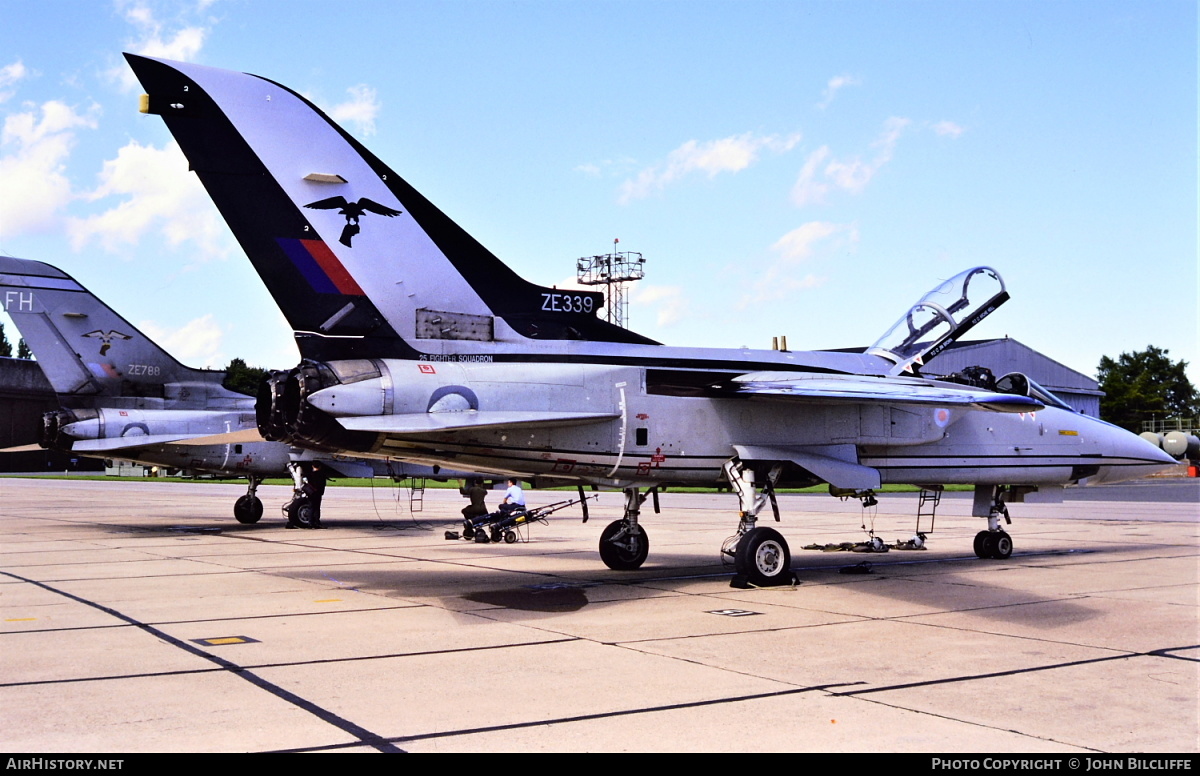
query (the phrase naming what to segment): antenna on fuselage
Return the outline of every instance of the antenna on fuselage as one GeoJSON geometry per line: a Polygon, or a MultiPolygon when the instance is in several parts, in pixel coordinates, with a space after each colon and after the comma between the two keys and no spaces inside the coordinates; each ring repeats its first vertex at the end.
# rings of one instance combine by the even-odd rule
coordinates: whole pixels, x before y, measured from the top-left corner
{"type": "Polygon", "coordinates": [[[605,320],[627,329],[628,315],[628,301],[626,284],[643,278],[645,260],[641,253],[628,251],[618,253],[616,249],[620,239],[614,239],[612,251],[608,254],[578,258],[577,263],[577,281],[583,285],[607,285],[605,296],[605,320]]]}

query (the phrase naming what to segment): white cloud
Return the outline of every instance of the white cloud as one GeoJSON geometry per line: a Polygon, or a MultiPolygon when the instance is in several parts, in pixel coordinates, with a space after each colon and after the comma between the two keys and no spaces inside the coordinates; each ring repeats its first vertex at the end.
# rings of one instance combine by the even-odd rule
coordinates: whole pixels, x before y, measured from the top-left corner
{"type": "Polygon", "coordinates": [[[590,177],[620,176],[626,175],[637,166],[636,160],[630,157],[625,156],[612,159],[607,159],[596,162],[588,162],[580,164],[573,168],[575,172],[580,172],[590,177]]]}
{"type": "Polygon", "coordinates": [[[106,251],[117,253],[123,246],[137,244],[146,233],[157,229],[171,246],[193,241],[207,257],[218,257],[227,254],[226,229],[196,177],[188,173],[186,160],[174,140],[161,149],[131,141],[119,150],[116,158],[106,161],[100,174],[100,186],[86,195],[87,200],[96,201],[111,197],[123,197],[122,203],[96,215],[68,220],[68,232],[74,249],[78,250],[96,239],[106,251]]]}
{"type": "Polygon", "coordinates": [[[770,247],[788,261],[801,261],[810,257],[816,244],[833,236],[847,231],[847,226],[827,222],[813,221],[805,224],[782,237],[770,247]]]}
{"type": "Polygon", "coordinates": [[[764,277],[754,283],[750,291],[743,295],[735,307],[740,310],[768,302],[778,301],[790,296],[796,292],[820,287],[828,280],[827,276],[809,273],[800,276],[790,273],[784,274],[773,267],[764,277]]]}
{"type": "Polygon", "coordinates": [[[381,106],[377,98],[376,90],[364,84],[360,84],[347,88],[350,99],[334,106],[328,111],[328,115],[336,121],[341,122],[350,121],[355,123],[361,133],[366,137],[375,134],[375,119],[379,113],[381,106]]]}
{"type": "Polygon", "coordinates": [[[742,310],[752,305],[784,298],[797,291],[819,287],[826,282],[827,277],[811,273],[798,274],[797,267],[820,253],[828,254],[841,250],[849,250],[858,240],[857,225],[815,221],[806,223],[786,234],[774,243],[770,249],[779,256],[763,269],[749,289],[738,302],[737,307],[742,310]]]}
{"type": "Polygon", "coordinates": [[[830,186],[817,180],[820,165],[828,158],[831,152],[828,146],[823,146],[810,153],[802,167],[800,174],[792,192],[792,200],[799,207],[823,202],[830,186]]]}
{"type": "Polygon", "coordinates": [[[940,136],[947,136],[953,138],[958,138],[964,131],[963,127],[951,121],[944,120],[934,124],[933,129],[936,134],[940,136]]]}
{"type": "Polygon", "coordinates": [[[856,86],[861,84],[860,80],[847,74],[843,74],[832,78],[828,81],[827,86],[823,93],[823,98],[821,102],[817,104],[818,109],[824,110],[830,105],[839,91],[846,86],[856,86]]]}
{"type": "Polygon", "coordinates": [[[689,140],[671,152],[665,161],[642,170],[635,178],[627,180],[620,187],[619,203],[625,204],[634,199],[644,198],[692,172],[701,172],[712,178],[723,172],[739,172],[754,163],[763,148],[779,153],[786,152],[800,142],[801,135],[797,133],[785,136],[773,135],[758,135],[748,132],[740,135],[701,143],[695,140],[689,140]]]}
{"type": "MultiPolygon", "coordinates": [[[[155,18],[153,11],[143,2],[136,1],[122,4],[124,19],[135,28],[137,38],[126,42],[126,50],[136,54],[179,61],[193,61],[202,47],[210,29],[200,26],[188,26],[170,30],[155,18]]],[[[134,91],[138,85],[137,79],[123,61],[107,73],[126,91],[134,91]]]]}
{"type": "Polygon", "coordinates": [[[47,229],[58,223],[60,211],[72,198],[71,184],[65,174],[65,163],[75,143],[75,129],[96,127],[96,108],[83,115],[60,101],[51,101],[40,106],[40,116],[33,110],[6,116],[0,138],[0,182],[0,233],[8,237],[23,233],[33,233],[47,229]]]}
{"type": "Polygon", "coordinates": [[[161,347],[184,364],[191,367],[222,369],[227,361],[222,352],[222,341],[225,333],[219,324],[215,323],[213,314],[208,314],[190,321],[176,329],[165,328],[152,321],[144,321],[138,324],[138,328],[161,347]]]}
{"type": "Polygon", "coordinates": [[[16,92],[10,88],[28,76],[28,71],[20,59],[10,64],[0,68],[0,103],[4,102],[11,98],[16,92]]]}
{"type": "Polygon", "coordinates": [[[831,158],[829,146],[823,146],[809,155],[792,190],[792,201],[799,207],[822,203],[830,191],[836,189],[853,194],[861,193],[876,173],[892,159],[897,141],[910,122],[907,118],[891,117],[884,122],[883,132],[871,145],[876,150],[873,158],[867,161],[859,157],[844,159],[831,158]]]}
{"type": "Polygon", "coordinates": [[[890,160],[896,144],[900,136],[912,121],[902,117],[891,117],[884,121],[884,129],[880,136],[872,145],[881,149],[880,156],[883,162],[890,160]]]}
{"type": "Polygon", "coordinates": [[[629,299],[636,304],[654,308],[656,325],[660,327],[667,327],[676,324],[686,316],[688,309],[688,305],[682,289],[677,286],[649,285],[644,286],[639,285],[634,287],[629,299]]]}

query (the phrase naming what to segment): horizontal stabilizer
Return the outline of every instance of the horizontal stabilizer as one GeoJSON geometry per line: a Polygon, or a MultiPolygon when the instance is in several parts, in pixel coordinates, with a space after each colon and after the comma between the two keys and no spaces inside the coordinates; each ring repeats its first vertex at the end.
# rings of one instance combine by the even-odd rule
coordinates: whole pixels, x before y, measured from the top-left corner
{"type": "Polygon", "coordinates": [[[461,412],[421,413],[347,418],[339,418],[338,423],[348,430],[395,434],[426,434],[490,428],[529,428],[585,424],[617,419],[620,415],[609,413],[507,411],[463,411],[461,412]]]}
{"type": "Polygon", "coordinates": [[[240,444],[266,441],[255,427],[242,430],[202,436],[192,437],[178,440],[176,444],[188,446],[200,446],[226,444],[240,444]]]}
{"type": "Polygon", "coordinates": [[[142,435],[95,439],[74,440],[71,447],[71,451],[86,453],[115,451],[141,448],[165,444],[194,444],[190,435],[170,434],[162,435],[142,435]]]}
{"type": "Polygon", "coordinates": [[[880,488],[881,480],[879,470],[858,464],[854,445],[832,445],[815,448],[794,448],[734,445],[739,457],[744,461],[762,461],[773,462],[790,461],[837,488],[860,490],[880,488]]]}
{"type": "Polygon", "coordinates": [[[953,406],[967,406],[985,410],[1014,413],[1036,411],[1044,408],[1044,404],[1028,396],[997,393],[961,387],[915,378],[826,375],[812,376],[781,372],[754,372],[733,379],[735,395],[814,402],[879,402],[891,404],[911,404],[953,406]]]}
{"type": "Polygon", "coordinates": [[[35,443],[30,444],[0,449],[0,453],[13,453],[36,452],[41,452],[45,450],[40,444],[35,443]]]}

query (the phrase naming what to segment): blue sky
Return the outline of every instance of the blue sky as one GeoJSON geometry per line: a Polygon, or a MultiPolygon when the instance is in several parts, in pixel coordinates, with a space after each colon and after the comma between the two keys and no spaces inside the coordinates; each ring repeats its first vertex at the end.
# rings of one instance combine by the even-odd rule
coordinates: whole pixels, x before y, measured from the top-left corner
{"type": "Polygon", "coordinates": [[[971,336],[1011,336],[1088,375],[1102,357],[1155,344],[1190,362],[1191,380],[1200,385],[1197,333],[1197,15],[1195,2],[583,2],[52,2],[0,1],[0,252],[57,264],[191,365],[222,366],[233,356],[278,369],[298,360],[288,328],[158,119],[137,113],[138,88],[119,54],[130,51],[260,74],[303,92],[519,273],[536,282],[561,284],[573,278],[575,258],[619,246],[645,254],[647,278],[631,288],[631,327],[658,340],[679,345],[767,347],[781,333],[793,349],[869,345],[930,287],[970,265],[987,264],[1001,271],[1013,299],[971,336]]]}

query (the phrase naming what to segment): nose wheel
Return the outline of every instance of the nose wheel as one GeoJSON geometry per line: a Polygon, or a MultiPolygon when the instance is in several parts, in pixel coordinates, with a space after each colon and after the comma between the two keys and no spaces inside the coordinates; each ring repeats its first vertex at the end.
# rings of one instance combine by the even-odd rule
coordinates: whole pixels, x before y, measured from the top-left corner
{"type": "Polygon", "coordinates": [[[236,500],[234,507],[234,516],[239,523],[246,524],[256,524],[262,516],[264,510],[262,502],[256,495],[256,490],[261,481],[260,477],[250,476],[247,493],[236,500]]]}
{"type": "Polygon", "coordinates": [[[642,566],[648,556],[649,544],[647,533],[638,523],[640,508],[645,499],[653,493],[655,510],[658,511],[657,493],[654,489],[647,493],[641,493],[637,487],[625,488],[625,504],[624,517],[609,524],[600,535],[599,552],[602,560],[608,568],[620,571],[637,569],[642,566]]]}
{"type": "Polygon", "coordinates": [[[648,537],[640,525],[628,525],[623,519],[611,522],[602,533],[599,544],[600,556],[605,565],[614,570],[631,570],[639,568],[647,558],[649,546],[648,537]]]}

